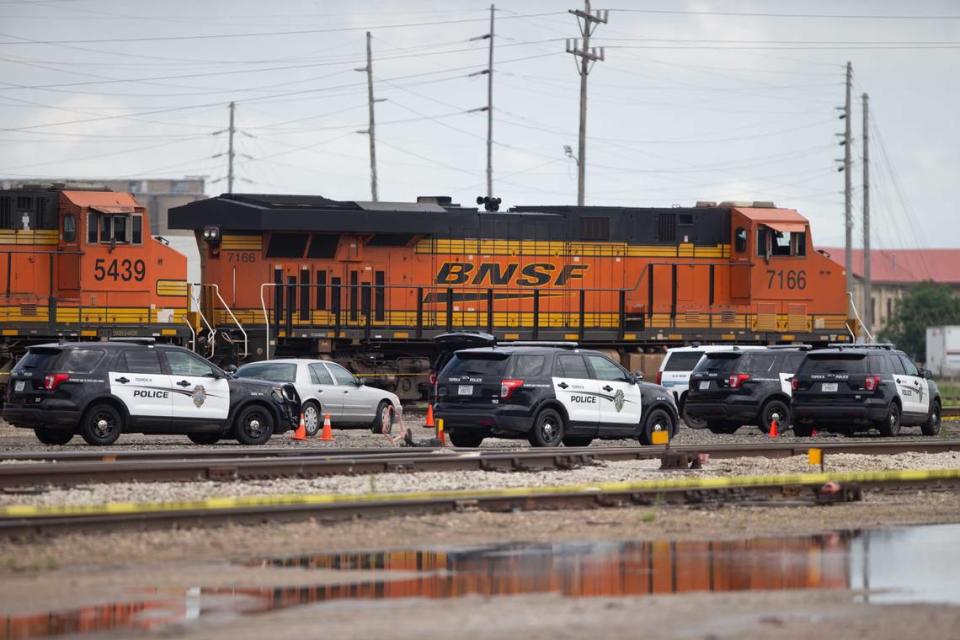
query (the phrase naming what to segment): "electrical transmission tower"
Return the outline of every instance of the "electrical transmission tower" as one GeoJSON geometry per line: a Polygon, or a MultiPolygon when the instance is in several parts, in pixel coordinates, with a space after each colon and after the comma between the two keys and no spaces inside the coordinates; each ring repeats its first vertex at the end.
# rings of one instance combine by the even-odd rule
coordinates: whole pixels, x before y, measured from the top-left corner
{"type": "MultiPolygon", "coordinates": [[[[842,112],[839,118],[845,122],[844,132],[836,135],[842,136],[841,144],[844,148],[844,155],[841,166],[838,171],[844,172],[844,181],[845,213],[844,217],[845,235],[845,256],[844,263],[846,275],[845,286],[848,295],[852,294],[853,288],[852,242],[853,234],[852,201],[852,177],[851,173],[852,157],[851,112],[852,65],[849,61],[846,66],[845,99],[844,107],[837,107],[842,112]]],[[[854,318],[852,296],[848,305],[848,317],[854,318]]]]}
{"type": "Polygon", "coordinates": [[[587,102],[587,79],[593,63],[604,60],[604,47],[590,47],[590,38],[600,24],[606,24],[608,20],[608,10],[591,10],[590,0],[585,0],[585,10],[569,10],[577,19],[582,38],[578,39],[566,39],[566,52],[579,58],[578,69],[580,81],[579,139],[577,160],[578,170],[578,205],[583,207],[585,199],[586,136],[587,102]]]}
{"type": "Polygon", "coordinates": [[[492,137],[493,119],[493,66],[494,44],[494,27],[495,5],[491,4],[490,9],[490,24],[489,33],[469,39],[473,41],[487,39],[489,43],[488,54],[488,67],[484,70],[468,74],[470,76],[487,75],[487,106],[469,110],[469,112],[487,112],[487,138],[486,142],[487,160],[486,171],[487,197],[492,199],[493,195],[492,137]]]}
{"type": "Polygon", "coordinates": [[[356,132],[362,134],[367,134],[369,138],[371,185],[372,201],[378,201],[377,171],[376,158],[375,125],[374,104],[384,100],[375,100],[373,92],[372,57],[371,46],[371,31],[366,32],[366,67],[356,68],[356,71],[365,72],[367,76],[368,98],[368,129],[356,132]]]}
{"type": "MultiPolygon", "coordinates": [[[[229,104],[229,121],[228,128],[220,130],[214,132],[213,135],[218,135],[224,133],[228,133],[228,151],[213,155],[212,158],[227,157],[227,172],[226,176],[227,186],[227,193],[233,193],[233,187],[236,180],[234,166],[236,157],[243,157],[247,159],[254,159],[250,155],[243,153],[235,152],[235,134],[240,133],[248,137],[253,137],[252,135],[243,131],[239,130],[235,127],[235,115],[236,105],[232,100],[229,104]]],[[[211,181],[211,185],[225,178],[221,177],[211,181]]]]}

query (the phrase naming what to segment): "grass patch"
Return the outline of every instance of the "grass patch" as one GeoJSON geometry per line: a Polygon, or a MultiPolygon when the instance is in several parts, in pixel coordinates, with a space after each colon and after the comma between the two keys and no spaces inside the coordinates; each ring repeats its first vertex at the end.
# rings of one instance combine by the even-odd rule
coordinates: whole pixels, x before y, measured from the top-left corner
{"type": "Polygon", "coordinates": [[[956,406],[960,405],[960,382],[954,381],[937,381],[937,384],[940,391],[944,406],[956,406]]]}

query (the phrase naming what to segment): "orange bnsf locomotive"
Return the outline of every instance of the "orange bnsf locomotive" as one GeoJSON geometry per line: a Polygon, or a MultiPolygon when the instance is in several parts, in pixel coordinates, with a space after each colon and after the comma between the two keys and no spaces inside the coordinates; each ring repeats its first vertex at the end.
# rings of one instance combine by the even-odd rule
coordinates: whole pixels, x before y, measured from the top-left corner
{"type": "MultiPolygon", "coordinates": [[[[329,355],[349,360],[356,371],[397,374],[423,372],[438,334],[467,330],[486,332],[501,340],[574,340],[591,347],[614,349],[623,355],[645,348],[696,340],[764,343],[844,340],[847,334],[844,274],[838,265],[814,249],[808,221],[796,211],[764,203],[701,203],[689,208],[654,208],[523,206],[505,212],[462,207],[443,197],[424,197],[413,203],[335,201],[317,196],[231,194],[188,204],[170,211],[170,227],[194,230],[200,246],[204,318],[214,328],[221,360],[259,359],[279,355],[329,355]]],[[[397,391],[403,397],[415,397],[420,379],[397,377],[397,391]]]]}
{"type": "Polygon", "coordinates": [[[0,191],[0,387],[4,384],[17,355],[28,345],[63,339],[77,340],[127,336],[152,336],[172,341],[186,341],[194,332],[188,325],[187,258],[151,236],[148,214],[130,194],[105,191],[69,190],[41,187],[0,191]]]}

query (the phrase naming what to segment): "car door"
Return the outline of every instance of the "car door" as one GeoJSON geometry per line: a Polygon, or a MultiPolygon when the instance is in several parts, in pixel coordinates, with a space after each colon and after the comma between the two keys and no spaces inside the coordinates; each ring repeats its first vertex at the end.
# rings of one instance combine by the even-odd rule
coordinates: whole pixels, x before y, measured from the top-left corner
{"type": "Polygon", "coordinates": [[[333,378],[324,364],[318,362],[308,364],[310,388],[313,396],[320,400],[322,414],[331,416],[331,422],[335,424],[342,419],[343,399],[337,388],[333,378]]]}
{"type": "Polygon", "coordinates": [[[353,374],[341,365],[331,362],[326,362],[325,364],[333,378],[336,386],[334,394],[341,400],[341,420],[350,423],[358,423],[373,419],[376,407],[367,407],[369,396],[353,374]]]}
{"type": "Polygon", "coordinates": [[[905,413],[910,413],[916,415],[927,415],[929,411],[929,388],[928,381],[920,375],[918,369],[911,360],[902,354],[894,354],[902,363],[905,372],[903,376],[903,391],[901,396],[905,413]]]}
{"type": "Polygon", "coordinates": [[[170,386],[172,402],[172,418],[176,420],[211,421],[223,422],[228,417],[230,404],[230,391],[228,378],[204,359],[186,350],[174,349],[162,349],[170,379],[170,386]]]}
{"type": "Polygon", "coordinates": [[[639,426],[642,417],[641,394],[639,386],[630,380],[630,374],[622,367],[604,356],[597,354],[586,354],[586,359],[593,378],[597,381],[599,398],[599,428],[601,437],[605,431],[620,431],[626,426],[634,428],[639,426]]]}
{"type": "Polygon", "coordinates": [[[584,432],[595,433],[598,427],[600,399],[597,393],[598,387],[596,381],[592,379],[582,355],[578,353],[561,353],[556,356],[552,380],[555,396],[565,408],[572,426],[578,428],[578,435],[584,432]]]}
{"type": "Polygon", "coordinates": [[[158,351],[154,347],[124,349],[118,356],[112,370],[108,372],[111,393],[123,401],[130,415],[140,423],[158,421],[168,421],[172,414],[172,402],[169,376],[164,374],[158,351]]]}

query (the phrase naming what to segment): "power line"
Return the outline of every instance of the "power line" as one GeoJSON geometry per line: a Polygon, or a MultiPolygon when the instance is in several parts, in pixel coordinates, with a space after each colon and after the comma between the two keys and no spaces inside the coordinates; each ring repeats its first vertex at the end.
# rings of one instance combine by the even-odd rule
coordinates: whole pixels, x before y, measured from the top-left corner
{"type": "Polygon", "coordinates": [[[699,10],[667,10],[623,8],[609,9],[615,12],[673,15],[692,15],[715,16],[748,17],[782,18],[819,19],[868,19],[883,20],[887,19],[896,20],[949,20],[960,19],[960,15],[886,14],[810,14],[788,13],[745,12],[699,10]]]}

